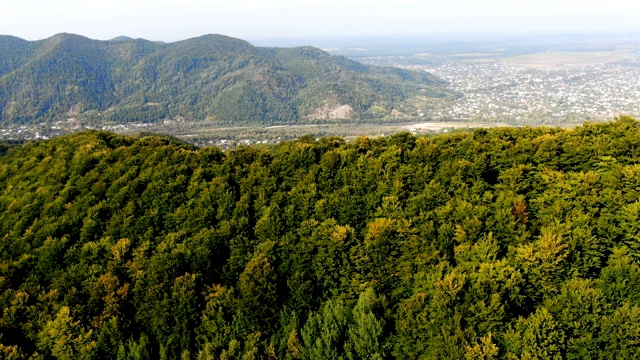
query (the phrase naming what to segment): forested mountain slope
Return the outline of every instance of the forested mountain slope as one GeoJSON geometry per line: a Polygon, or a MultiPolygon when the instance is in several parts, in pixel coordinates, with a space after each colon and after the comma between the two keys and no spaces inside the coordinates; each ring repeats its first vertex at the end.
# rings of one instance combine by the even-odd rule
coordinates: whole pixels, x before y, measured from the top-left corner
{"type": "Polygon", "coordinates": [[[366,66],[344,58],[333,56],[314,48],[259,48],[241,40],[219,35],[209,35],[168,44],[124,38],[111,41],[99,41],[72,34],[58,34],[48,39],[31,42],[8,36],[0,36],[0,123],[22,123],[81,118],[116,121],[151,121],[180,117],[191,120],[208,120],[223,124],[281,124],[321,118],[378,118],[389,116],[392,111],[415,111],[416,105],[431,98],[447,99],[455,96],[442,80],[423,72],[366,66]]]}
{"type": "Polygon", "coordinates": [[[303,139],[271,148],[245,147],[224,153],[216,148],[197,149],[169,137],[155,136],[128,137],[100,132],[86,132],[11,148],[0,160],[0,357],[20,359],[37,353],[40,358],[185,359],[405,359],[638,358],[640,335],[640,123],[625,117],[609,124],[589,124],[569,130],[549,128],[503,128],[422,138],[405,134],[345,143],[341,138],[303,139]]]}

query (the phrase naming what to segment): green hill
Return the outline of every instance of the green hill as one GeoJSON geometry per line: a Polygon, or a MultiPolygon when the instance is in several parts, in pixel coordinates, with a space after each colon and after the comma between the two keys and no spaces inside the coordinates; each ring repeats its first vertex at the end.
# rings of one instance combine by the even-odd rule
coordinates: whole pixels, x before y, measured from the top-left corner
{"type": "Polygon", "coordinates": [[[407,133],[346,143],[340,138],[304,138],[269,148],[245,147],[224,153],[216,148],[197,149],[169,136],[144,135],[131,137],[93,131],[10,147],[0,161],[0,358],[163,359],[632,359],[640,358],[640,123],[625,117],[607,124],[589,124],[569,130],[554,128],[500,128],[419,139],[407,133]]]}
{"type": "Polygon", "coordinates": [[[192,120],[214,121],[220,124],[258,123],[265,124],[281,124],[320,119],[364,119],[389,117],[393,110],[407,113],[435,98],[445,101],[456,95],[447,90],[444,82],[429,74],[396,69],[366,66],[342,57],[332,56],[316,48],[258,48],[244,41],[220,35],[209,35],[168,44],[121,37],[108,41],[98,41],[71,34],[59,34],[45,40],[32,42],[0,35],[0,123],[22,123],[83,118],[121,122],[150,121],[180,117],[192,120]]]}

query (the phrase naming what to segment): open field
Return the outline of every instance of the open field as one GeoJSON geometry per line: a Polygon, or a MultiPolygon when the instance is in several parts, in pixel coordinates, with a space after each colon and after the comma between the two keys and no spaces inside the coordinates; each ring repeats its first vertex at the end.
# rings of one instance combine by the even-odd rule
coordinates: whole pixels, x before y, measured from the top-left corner
{"type": "Polygon", "coordinates": [[[631,60],[637,57],[638,50],[628,49],[625,48],[608,51],[563,51],[551,50],[520,55],[514,55],[510,56],[499,52],[473,53],[458,53],[445,56],[439,56],[428,54],[417,54],[412,56],[412,58],[424,60],[439,61],[451,61],[470,64],[479,63],[499,63],[505,66],[510,66],[534,69],[557,68],[570,68],[594,66],[631,60]]]}
{"type": "Polygon", "coordinates": [[[499,59],[500,62],[506,65],[528,68],[538,68],[536,69],[555,67],[582,67],[613,63],[618,61],[629,60],[636,56],[633,51],[627,50],[617,50],[613,51],[583,52],[553,51],[548,51],[537,53],[508,57],[499,59]]]}
{"type": "Polygon", "coordinates": [[[427,122],[425,123],[418,123],[406,125],[404,127],[405,129],[415,131],[433,131],[438,132],[447,129],[479,128],[489,128],[498,127],[509,126],[508,124],[499,122],[490,123],[488,122],[427,122]]]}
{"type": "Polygon", "coordinates": [[[213,145],[225,148],[232,148],[239,145],[262,144],[275,144],[281,141],[293,140],[305,135],[309,135],[316,138],[331,136],[339,136],[350,142],[360,136],[374,137],[391,135],[396,133],[409,131],[415,134],[433,134],[450,131],[510,126],[506,123],[474,122],[455,122],[435,121],[433,122],[411,123],[396,123],[370,124],[358,123],[286,125],[280,126],[258,127],[218,128],[207,128],[191,129],[187,127],[181,128],[163,129],[159,132],[169,133],[181,139],[199,146],[209,146],[213,145]]]}
{"type": "Polygon", "coordinates": [[[30,126],[22,125],[8,126],[0,130],[0,140],[40,140],[75,132],[87,130],[104,130],[122,134],[134,135],[142,132],[168,134],[198,146],[218,146],[222,148],[233,148],[241,145],[262,144],[276,144],[282,141],[294,140],[302,136],[309,135],[315,138],[331,136],[339,136],[349,141],[361,136],[375,137],[410,131],[417,134],[433,134],[458,129],[463,130],[481,127],[487,127],[508,126],[504,123],[474,122],[445,122],[441,121],[427,122],[420,123],[412,122],[378,123],[347,122],[324,124],[307,124],[270,126],[266,127],[260,126],[218,127],[203,122],[175,121],[167,123],[136,123],[98,126],[89,123],[77,122],[72,123],[62,122],[51,124],[44,123],[30,126]]]}

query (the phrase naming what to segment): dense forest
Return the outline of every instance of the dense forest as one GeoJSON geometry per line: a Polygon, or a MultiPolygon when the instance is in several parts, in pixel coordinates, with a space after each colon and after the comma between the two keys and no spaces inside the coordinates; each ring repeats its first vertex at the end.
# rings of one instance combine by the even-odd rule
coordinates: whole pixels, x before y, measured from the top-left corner
{"type": "Polygon", "coordinates": [[[290,48],[269,48],[255,47],[245,41],[220,35],[209,35],[168,44],[138,39],[119,38],[111,41],[99,41],[72,34],[58,34],[48,39],[32,42],[9,36],[0,36],[0,123],[29,123],[47,121],[65,121],[69,118],[116,122],[147,121],[181,118],[194,121],[208,121],[218,125],[239,124],[287,124],[320,118],[379,119],[402,113],[413,113],[426,103],[443,102],[456,96],[441,79],[424,72],[369,66],[310,47],[290,48]],[[340,105],[349,110],[332,114],[340,105]]]}
{"type": "Polygon", "coordinates": [[[415,137],[407,133],[377,138],[363,137],[348,143],[336,137],[318,139],[306,137],[272,147],[243,147],[225,152],[213,147],[199,149],[168,136],[142,135],[134,137],[94,131],[10,147],[0,160],[0,357],[7,359],[465,359],[629,359],[640,358],[640,122],[624,116],[609,123],[589,124],[571,129],[535,127],[486,129],[428,137],[415,137]]]}

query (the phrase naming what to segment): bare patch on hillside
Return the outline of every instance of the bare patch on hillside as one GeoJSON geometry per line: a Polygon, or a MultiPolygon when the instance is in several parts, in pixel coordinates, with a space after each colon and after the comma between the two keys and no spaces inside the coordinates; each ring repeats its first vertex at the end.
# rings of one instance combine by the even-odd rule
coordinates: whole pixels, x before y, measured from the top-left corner
{"type": "Polygon", "coordinates": [[[323,106],[315,109],[305,118],[309,120],[322,119],[348,119],[352,118],[355,113],[353,109],[350,105],[341,104],[335,105],[329,105],[328,103],[323,106]]]}

